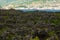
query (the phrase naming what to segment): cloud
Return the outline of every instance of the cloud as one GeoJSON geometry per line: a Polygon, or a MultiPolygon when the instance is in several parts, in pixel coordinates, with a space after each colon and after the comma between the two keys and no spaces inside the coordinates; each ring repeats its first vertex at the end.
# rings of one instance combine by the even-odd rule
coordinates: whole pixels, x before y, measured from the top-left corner
{"type": "Polygon", "coordinates": [[[7,0],[10,2],[8,2],[5,0],[0,0],[0,5],[4,5],[2,7],[6,8],[7,7],[8,8],[13,7],[11,8],[20,7],[25,7],[29,8],[33,7],[31,8],[43,7],[51,7],[49,6],[53,7],[52,6],[60,6],[60,5],[59,5],[60,3],[59,3],[60,1],[59,2],[56,0],[54,1],[47,1],[49,2],[45,1],[44,3],[44,0],[9,0],[11,1],[7,0]],[[45,4],[45,2],[46,2],[46,3],[45,4]],[[54,3],[55,2],[57,3],[54,3]],[[51,4],[52,4],[53,5],[51,5],[51,4]]]}

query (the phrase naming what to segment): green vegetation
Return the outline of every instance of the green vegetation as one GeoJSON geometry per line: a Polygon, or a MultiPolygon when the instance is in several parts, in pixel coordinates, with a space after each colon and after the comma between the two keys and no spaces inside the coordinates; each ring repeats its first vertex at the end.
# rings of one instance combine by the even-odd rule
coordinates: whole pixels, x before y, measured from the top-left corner
{"type": "Polygon", "coordinates": [[[16,40],[14,39],[19,40],[39,40],[39,37],[37,36],[34,38],[32,38],[33,35],[35,31],[38,32],[36,31],[37,29],[39,33],[40,32],[43,30],[44,30],[48,33],[50,37],[49,37],[43,40],[52,40],[50,39],[55,40],[59,40],[60,34],[60,12],[54,12],[56,13],[52,12],[49,12],[51,13],[47,12],[34,11],[32,12],[24,12],[20,10],[16,10],[12,9],[10,10],[0,10],[0,40],[16,40]],[[55,38],[56,39],[53,38],[54,36],[55,38]],[[1,37],[2,37],[2,38],[1,39],[1,37]],[[52,38],[51,39],[51,37],[52,37],[52,38]]]}
{"type": "Polygon", "coordinates": [[[34,39],[30,38],[30,40],[38,40],[40,39],[36,36],[34,39]]]}

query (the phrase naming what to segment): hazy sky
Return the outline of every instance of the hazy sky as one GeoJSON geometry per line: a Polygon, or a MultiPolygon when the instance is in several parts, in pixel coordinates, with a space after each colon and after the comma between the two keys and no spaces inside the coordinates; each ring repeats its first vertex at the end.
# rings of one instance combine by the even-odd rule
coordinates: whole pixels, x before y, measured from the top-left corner
{"type": "Polygon", "coordinates": [[[19,1],[17,2],[24,2],[33,1],[35,0],[0,0],[0,5],[7,4],[5,3],[9,4],[8,3],[19,1]]]}
{"type": "MultiPolygon", "coordinates": [[[[42,2],[45,4],[47,0],[0,0],[0,6],[3,6],[1,7],[12,4],[15,5],[17,5],[22,4],[20,5],[25,4],[29,4],[27,5],[35,3],[34,6],[35,4],[38,5],[42,2]],[[38,4],[36,4],[37,1],[38,4]]],[[[52,1],[56,2],[60,2],[60,0],[48,0],[49,2],[47,3],[54,2],[52,1]]]]}
{"type": "Polygon", "coordinates": [[[25,3],[23,4],[27,3],[30,3],[36,1],[40,1],[38,0],[0,0],[0,6],[2,6],[14,3],[14,4],[18,4],[25,3]]]}

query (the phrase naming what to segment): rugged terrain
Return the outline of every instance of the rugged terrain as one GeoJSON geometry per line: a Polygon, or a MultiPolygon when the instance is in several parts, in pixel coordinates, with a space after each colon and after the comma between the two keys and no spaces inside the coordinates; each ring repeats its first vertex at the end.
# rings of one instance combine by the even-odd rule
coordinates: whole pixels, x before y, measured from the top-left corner
{"type": "MultiPolygon", "coordinates": [[[[34,11],[28,12],[24,12],[20,10],[16,10],[10,9],[12,10],[0,10],[0,40],[35,40],[34,38],[32,38],[34,34],[34,33],[39,32],[37,33],[41,32],[43,33],[46,32],[48,33],[47,37],[48,35],[50,36],[45,39],[42,38],[42,40],[48,40],[46,39],[51,40],[60,40],[60,12],[46,12],[34,11]],[[43,30],[45,32],[42,32],[43,30]]],[[[37,40],[39,40],[39,38],[36,39],[37,40]]],[[[37,35],[36,37],[38,37],[37,35]]],[[[39,33],[39,35],[40,35],[40,34],[39,33]]],[[[41,36],[42,36],[42,35],[41,34],[41,36]]],[[[45,37],[45,36],[44,35],[44,37],[45,37]]],[[[40,39],[41,39],[41,38],[40,37],[40,39]]]]}

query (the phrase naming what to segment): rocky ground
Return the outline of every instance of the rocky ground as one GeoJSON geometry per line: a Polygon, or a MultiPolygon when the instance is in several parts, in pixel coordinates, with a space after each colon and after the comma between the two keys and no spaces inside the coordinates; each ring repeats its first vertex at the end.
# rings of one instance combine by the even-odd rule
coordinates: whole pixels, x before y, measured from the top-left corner
{"type": "Polygon", "coordinates": [[[23,12],[20,10],[0,10],[0,40],[33,40],[37,35],[38,39],[36,39],[36,40],[40,39],[38,40],[48,40],[46,39],[51,40],[60,40],[60,12],[41,12],[37,11],[29,12],[23,12]],[[47,34],[48,34],[48,35],[47,36],[47,34]],[[38,35],[39,35],[39,36],[38,37],[38,35]]]}

